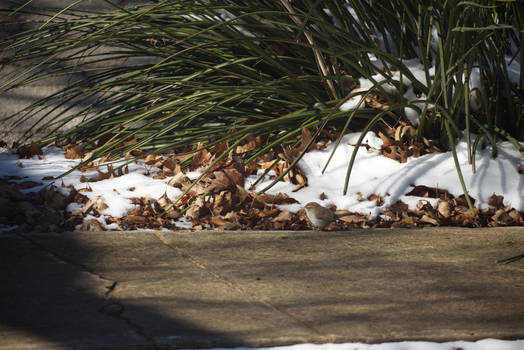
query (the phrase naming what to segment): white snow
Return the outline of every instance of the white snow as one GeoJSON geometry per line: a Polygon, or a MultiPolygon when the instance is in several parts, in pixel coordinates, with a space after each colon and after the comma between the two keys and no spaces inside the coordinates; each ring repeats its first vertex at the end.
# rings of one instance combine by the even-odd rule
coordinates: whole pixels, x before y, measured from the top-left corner
{"type": "MultiPolygon", "coordinates": [[[[369,150],[363,147],[359,149],[349,182],[348,195],[342,195],[348,164],[355,144],[360,134],[355,133],[344,136],[324,174],[322,170],[334,146],[333,144],[323,150],[308,152],[297,164],[305,173],[308,179],[308,186],[294,192],[295,184],[280,182],[267,192],[270,193],[283,192],[298,200],[300,204],[280,206],[284,209],[295,212],[309,201],[316,201],[325,206],[334,205],[338,208],[373,216],[379,215],[384,209],[400,200],[409,205],[410,209],[415,209],[419,200],[426,200],[434,205],[436,201],[431,199],[405,196],[415,185],[421,185],[447,190],[456,197],[463,194],[451,152],[427,154],[417,158],[411,157],[403,164],[386,157],[379,152],[381,141],[374,133],[367,134],[363,142],[370,146],[369,150]],[[373,194],[382,196],[385,204],[380,207],[364,199],[373,194]],[[320,200],[322,192],[327,199],[320,200]]],[[[460,141],[456,148],[459,161],[469,195],[476,199],[475,205],[482,210],[489,208],[488,199],[493,194],[504,196],[504,203],[520,211],[524,211],[524,176],[518,172],[519,165],[524,165],[524,159],[510,142],[503,142],[498,145],[499,156],[492,160],[489,148],[476,151],[476,170],[474,174],[471,166],[468,162],[466,141],[460,141]]],[[[256,190],[261,190],[272,181],[268,179],[257,185],[256,190]]],[[[257,180],[256,175],[248,178],[248,186],[257,180]]]]}
{"type": "MultiPolygon", "coordinates": [[[[232,348],[226,350],[251,350],[251,349],[268,350],[456,350],[460,349],[465,350],[520,350],[524,349],[524,340],[508,341],[493,339],[485,339],[474,342],[457,341],[441,343],[418,341],[414,341],[394,342],[378,344],[349,343],[335,344],[331,343],[323,344],[300,344],[289,346],[272,347],[262,348],[250,348],[244,347],[232,348]]],[[[212,350],[225,350],[225,348],[216,348],[212,350]]]]}

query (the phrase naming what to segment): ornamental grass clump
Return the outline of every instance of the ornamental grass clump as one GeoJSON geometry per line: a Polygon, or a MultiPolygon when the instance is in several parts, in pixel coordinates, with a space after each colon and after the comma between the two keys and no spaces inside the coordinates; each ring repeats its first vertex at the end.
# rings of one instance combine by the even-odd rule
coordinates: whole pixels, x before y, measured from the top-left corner
{"type": "MultiPolygon", "coordinates": [[[[247,163],[278,144],[299,144],[303,128],[310,129],[316,138],[322,128],[335,128],[341,136],[348,130],[363,130],[362,137],[379,122],[394,123],[403,120],[416,126],[416,139],[436,139],[455,153],[457,138],[466,137],[472,166],[477,145],[489,144],[495,157],[497,140],[509,140],[524,154],[520,141],[524,140],[522,59],[522,48],[524,12],[517,1],[452,1],[436,2],[395,0],[386,2],[346,0],[316,1],[268,0],[263,1],[217,0],[162,0],[153,4],[124,8],[111,4],[106,11],[79,11],[74,6],[54,11],[36,11],[28,4],[17,9],[17,16],[37,12],[41,20],[30,29],[12,36],[2,42],[2,65],[17,65],[19,69],[2,77],[1,92],[54,76],[72,76],[70,84],[63,89],[29,106],[10,118],[13,123],[37,120],[25,136],[47,132],[40,144],[74,140],[92,152],[90,160],[103,156],[119,157],[137,148],[149,153],[172,149],[207,148],[227,142],[223,155],[251,136],[267,136],[267,142],[241,156],[247,163]],[[63,132],[62,127],[74,119],[77,125],[63,132]],[[51,107],[52,114],[41,115],[51,107]]],[[[347,165],[346,192],[355,153],[347,165]]]]}

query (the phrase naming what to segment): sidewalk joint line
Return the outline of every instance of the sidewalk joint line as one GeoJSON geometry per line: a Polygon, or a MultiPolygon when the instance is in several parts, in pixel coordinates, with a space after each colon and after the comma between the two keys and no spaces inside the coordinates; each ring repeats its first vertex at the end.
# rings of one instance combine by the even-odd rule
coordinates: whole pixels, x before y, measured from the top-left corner
{"type": "Polygon", "coordinates": [[[254,295],[242,287],[216,272],[211,270],[204,264],[190,254],[185,251],[171,242],[160,232],[153,232],[154,235],[164,244],[173,250],[178,254],[189,261],[196,266],[237,291],[241,294],[248,297],[256,302],[260,303],[274,311],[284,315],[292,320],[301,327],[306,328],[317,335],[321,336],[323,334],[316,329],[303,323],[302,321],[291,314],[278,308],[271,303],[254,295]]]}
{"type": "Polygon", "coordinates": [[[114,317],[124,322],[138,335],[150,342],[154,350],[158,350],[159,348],[154,338],[145,334],[142,327],[123,315],[125,308],[125,306],[111,297],[112,292],[116,289],[118,282],[109,279],[89,268],[86,265],[75,262],[51,250],[42,244],[39,243],[27,235],[20,233],[16,233],[16,235],[43,251],[50,255],[55,259],[59,261],[78,268],[82,271],[94,276],[99,279],[106,281],[111,285],[104,287],[108,290],[104,294],[104,298],[106,302],[98,311],[110,317],[114,317]]]}

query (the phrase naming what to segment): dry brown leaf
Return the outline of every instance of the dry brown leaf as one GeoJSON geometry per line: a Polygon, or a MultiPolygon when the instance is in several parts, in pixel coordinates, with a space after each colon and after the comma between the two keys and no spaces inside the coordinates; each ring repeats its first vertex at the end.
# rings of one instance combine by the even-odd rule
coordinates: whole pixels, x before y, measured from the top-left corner
{"type": "Polygon", "coordinates": [[[217,215],[221,215],[224,214],[232,209],[232,193],[229,191],[221,191],[219,194],[215,195],[212,210],[213,214],[217,215]]]}
{"type": "Polygon", "coordinates": [[[276,217],[271,220],[274,222],[288,222],[292,220],[294,214],[288,211],[281,211],[276,217]]]}
{"type": "Polygon", "coordinates": [[[200,167],[208,164],[212,158],[212,154],[205,149],[202,149],[193,154],[193,155],[191,163],[191,169],[194,170],[200,167]]]}
{"type": "Polygon", "coordinates": [[[391,139],[387,136],[381,132],[379,132],[378,135],[382,141],[383,143],[382,148],[389,146],[391,143],[391,139]]]}
{"type": "Polygon", "coordinates": [[[414,138],[416,134],[416,130],[413,126],[409,125],[407,125],[402,128],[401,137],[401,138],[405,136],[407,133],[407,135],[410,139],[414,138]]]}
{"type": "Polygon", "coordinates": [[[334,212],[337,217],[339,217],[351,215],[351,212],[349,210],[345,209],[340,209],[342,210],[335,210],[334,212]]]}
{"type": "Polygon", "coordinates": [[[488,204],[496,209],[499,209],[504,207],[504,206],[503,202],[504,198],[503,196],[498,196],[494,194],[492,194],[492,195],[488,200],[488,204]]]}
{"type": "MultiPolygon", "coordinates": [[[[300,152],[301,151],[305,150],[308,145],[312,140],[313,138],[311,133],[307,128],[303,127],[302,129],[301,140],[301,144],[299,148],[300,152]]],[[[310,146],[308,150],[316,149],[317,148],[315,143],[313,142],[310,146]]]]}
{"type": "Polygon", "coordinates": [[[413,187],[413,189],[409,192],[405,194],[408,196],[415,196],[429,198],[439,198],[444,200],[453,198],[453,195],[452,195],[446,190],[441,189],[422,185],[418,185],[413,187]]]}
{"type": "Polygon", "coordinates": [[[160,207],[161,208],[165,210],[167,208],[172,204],[172,202],[167,195],[166,191],[162,196],[158,198],[156,202],[157,202],[160,207]]]}
{"type": "Polygon", "coordinates": [[[164,160],[162,156],[157,154],[148,154],[150,155],[146,156],[144,160],[145,164],[146,164],[152,167],[158,168],[162,168],[162,166],[164,162],[164,160]]]}
{"type": "Polygon", "coordinates": [[[83,158],[85,153],[85,149],[82,146],[78,145],[66,149],[65,159],[81,159],[83,158]]]}
{"type": "Polygon", "coordinates": [[[231,223],[219,217],[215,216],[214,216],[210,218],[210,223],[215,226],[223,226],[231,223]]]}
{"type": "Polygon", "coordinates": [[[15,152],[20,158],[31,158],[36,155],[36,156],[40,156],[44,154],[43,153],[41,149],[35,142],[31,142],[30,144],[24,145],[17,148],[15,152]]]}
{"type": "Polygon", "coordinates": [[[367,105],[372,108],[383,110],[384,110],[390,107],[388,105],[386,100],[380,96],[378,95],[367,95],[365,99],[367,105]]]}
{"type": "Polygon", "coordinates": [[[181,217],[181,212],[173,208],[171,208],[166,211],[166,216],[171,219],[177,219],[181,217]]]}
{"type": "Polygon", "coordinates": [[[82,206],[82,211],[85,215],[87,213],[92,209],[94,209],[98,211],[102,211],[108,208],[108,205],[104,203],[103,198],[102,196],[95,196],[87,201],[83,207],[82,206]]]}
{"type": "Polygon", "coordinates": [[[520,214],[517,210],[513,209],[508,214],[513,220],[516,223],[520,223],[522,219],[521,215],[520,214]]]}
{"type": "Polygon", "coordinates": [[[366,218],[361,216],[356,215],[352,214],[354,215],[346,215],[339,217],[340,220],[349,223],[361,223],[366,221],[366,218]]]}
{"type": "Polygon", "coordinates": [[[408,209],[408,205],[403,202],[399,200],[394,204],[389,207],[389,210],[396,213],[407,213],[409,208],[408,209]]]}
{"type": "Polygon", "coordinates": [[[393,160],[398,160],[398,146],[394,145],[388,145],[390,146],[383,147],[383,154],[387,157],[393,160]]]}
{"type": "Polygon", "coordinates": [[[245,153],[253,150],[257,148],[257,142],[255,138],[253,137],[249,137],[244,144],[237,146],[235,150],[236,153],[239,154],[245,153]]]}
{"type": "Polygon", "coordinates": [[[207,191],[219,192],[226,189],[235,189],[237,185],[242,186],[244,185],[244,177],[237,169],[233,168],[229,168],[224,170],[212,172],[215,178],[207,188],[207,191]]]}
{"type": "Polygon", "coordinates": [[[132,157],[137,157],[143,155],[145,152],[143,150],[139,149],[134,149],[130,151],[130,155],[134,156],[132,157]]]}
{"type": "Polygon", "coordinates": [[[183,186],[189,185],[191,183],[190,179],[184,174],[185,173],[179,172],[171,179],[166,183],[170,186],[179,188],[183,186]]]}
{"type": "Polygon", "coordinates": [[[232,211],[228,213],[224,216],[224,219],[234,223],[238,223],[239,221],[239,214],[237,212],[233,211],[232,211]]]}
{"type": "MultiPolygon", "coordinates": [[[[87,182],[95,182],[107,179],[109,178],[109,174],[104,173],[101,171],[97,169],[96,168],[97,173],[98,174],[88,179],[87,182]]],[[[81,183],[83,179],[81,176],[81,183]]]]}
{"type": "Polygon", "coordinates": [[[83,231],[95,232],[98,231],[105,231],[105,227],[102,223],[95,219],[91,219],[84,221],[80,230],[83,231]]]}
{"type": "Polygon", "coordinates": [[[384,203],[382,196],[374,194],[373,194],[369,196],[368,196],[367,200],[371,202],[375,201],[374,202],[379,206],[382,206],[384,203]]]}
{"type": "Polygon", "coordinates": [[[179,162],[179,160],[174,156],[172,156],[163,162],[163,168],[166,168],[173,172],[175,174],[177,174],[181,172],[181,168],[179,162]]]}
{"type": "Polygon", "coordinates": [[[403,126],[401,125],[402,126],[398,126],[395,131],[395,138],[394,136],[395,141],[400,141],[402,137],[401,134],[403,126]]]}
{"type": "Polygon", "coordinates": [[[205,202],[203,197],[202,196],[198,196],[191,204],[185,215],[190,218],[190,219],[195,220],[199,219],[202,213],[205,206],[205,202]]]}
{"type": "Polygon", "coordinates": [[[250,198],[250,193],[242,186],[236,185],[236,193],[238,197],[239,201],[239,203],[243,203],[249,196],[250,198]]]}
{"type": "Polygon", "coordinates": [[[269,194],[258,195],[256,194],[252,194],[252,196],[260,202],[272,205],[273,204],[289,204],[298,203],[294,198],[290,197],[286,194],[282,193],[279,193],[275,195],[269,194]]]}
{"type": "Polygon", "coordinates": [[[498,223],[506,225],[512,224],[514,221],[514,220],[513,216],[509,215],[504,209],[498,209],[492,217],[492,219],[498,223]]]}
{"type": "Polygon", "coordinates": [[[437,226],[439,226],[440,223],[436,219],[431,217],[427,215],[423,215],[420,219],[420,221],[424,223],[428,223],[437,226]]]}
{"type": "Polygon", "coordinates": [[[158,179],[162,180],[168,177],[166,175],[163,171],[161,171],[159,172],[155,175],[154,174],[153,179],[158,179]]]}
{"type": "Polygon", "coordinates": [[[414,226],[416,226],[416,221],[414,217],[408,216],[406,217],[404,217],[401,221],[402,223],[414,226]]]}
{"type": "Polygon", "coordinates": [[[267,208],[263,210],[258,212],[257,215],[258,217],[262,218],[275,215],[276,214],[280,212],[280,209],[276,208],[267,208]]]}
{"type": "Polygon", "coordinates": [[[123,218],[123,219],[126,223],[133,224],[142,224],[146,223],[147,219],[143,216],[135,215],[128,215],[123,218]]]}

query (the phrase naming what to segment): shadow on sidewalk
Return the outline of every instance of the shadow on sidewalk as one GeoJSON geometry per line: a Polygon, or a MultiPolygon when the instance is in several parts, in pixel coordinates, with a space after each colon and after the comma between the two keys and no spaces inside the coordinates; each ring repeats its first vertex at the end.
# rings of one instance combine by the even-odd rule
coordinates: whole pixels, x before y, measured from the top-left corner
{"type": "MultiPolygon", "coordinates": [[[[221,345],[234,344],[234,339],[169,317],[162,310],[150,305],[143,305],[144,298],[128,299],[122,302],[108,297],[116,283],[88,271],[80,265],[91,259],[89,251],[73,238],[69,239],[60,239],[75,256],[75,262],[61,260],[63,258],[50,252],[31,236],[5,235],[0,237],[0,339],[0,349],[26,348],[43,349],[47,348],[76,349],[155,349],[167,346],[199,347],[214,346],[218,340],[221,345]],[[132,320],[127,312],[131,312],[132,320]]],[[[173,294],[167,302],[181,302],[185,299],[173,294]]]]}

